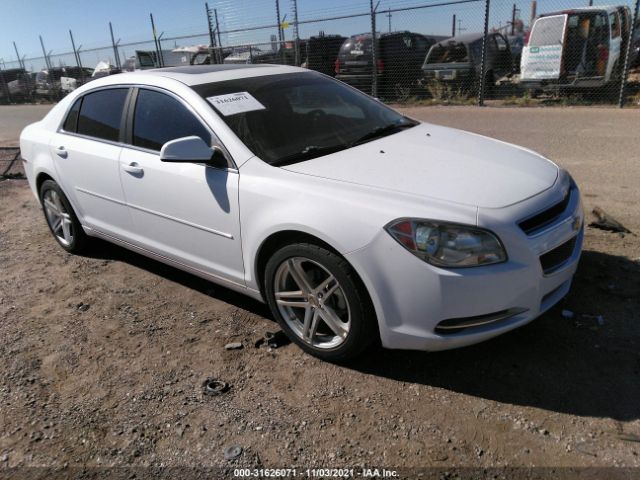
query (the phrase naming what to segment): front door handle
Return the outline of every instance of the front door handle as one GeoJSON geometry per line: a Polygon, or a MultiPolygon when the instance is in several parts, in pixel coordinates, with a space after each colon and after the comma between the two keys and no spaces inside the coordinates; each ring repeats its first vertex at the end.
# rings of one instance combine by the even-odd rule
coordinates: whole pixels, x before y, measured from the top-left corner
{"type": "Polygon", "coordinates": [[[59,157],[63,158],[67,158],[68,154],[64,146],[58,146],[56,149],[56,153],[59,157]]]}
{"type": "Polygon", "coordinates": [[[123,169],[127,172],[132,174],[139,175],[143,173],[144,172],[143,168],[139,166],[136,162],[133,162],[129,164],[124,166],[123,169]]]}

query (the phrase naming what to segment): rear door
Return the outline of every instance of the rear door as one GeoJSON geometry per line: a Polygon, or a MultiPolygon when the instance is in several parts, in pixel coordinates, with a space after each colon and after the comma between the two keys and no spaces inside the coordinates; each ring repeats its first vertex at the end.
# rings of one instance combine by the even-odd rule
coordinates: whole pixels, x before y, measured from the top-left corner
{"type": "Polygon", "coordinates": [[[528,43],[523,49],[521,63],[521,77],[522,81],[533,80],[556,80],[560,78],[562,66],[562,60],[567,18],[566,14],[538,18],[535,22],[528,43]]]}
{"type": "Polygon", "coordinates": [[[84,95],[74,103],[60,129],[53,136],[50,143],[51,154],[54,159],[59,181],[65,193],[82,219],[84,225],[119,237],[128,237],[131,230],[131,220],[125,203],[119,175],[119,159],[122,149],[121,145],[123,112],[130,90],[125,87],[101,89],[84,95]]]}

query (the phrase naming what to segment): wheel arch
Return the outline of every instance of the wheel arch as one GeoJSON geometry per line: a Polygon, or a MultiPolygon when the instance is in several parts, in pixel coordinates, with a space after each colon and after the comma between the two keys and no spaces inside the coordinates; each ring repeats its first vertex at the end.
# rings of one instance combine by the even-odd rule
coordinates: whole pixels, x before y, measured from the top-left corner
{"type": "Polygon", "coordinates": [[[47,180],[51,180],[57,183],[58,183],[50,174],[44,171],[40,171],[36,176],[35,182],[36,190],[38,198],[39,199],[41,200],[40,194],[40,190],[43,183],[47,180]]]}
{"type": "Polygon", "coordinates": [[[255,279],[261,293],[264,298],[264,276],[267,262],[272,255],[281,247],[295,243],[311,243],[323,247],[344,258],[337,248],[326,241],[313,234],[301,230],[291,229],[287,229],[274,232],[267,236],[261,243],[255,255],[254,270],[255,279]]]}

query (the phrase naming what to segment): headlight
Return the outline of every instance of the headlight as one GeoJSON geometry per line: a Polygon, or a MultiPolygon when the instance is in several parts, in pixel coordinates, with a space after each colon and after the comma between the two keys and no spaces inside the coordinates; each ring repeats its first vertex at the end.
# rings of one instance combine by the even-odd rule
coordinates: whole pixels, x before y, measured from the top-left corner
{"type": "Polygon", "coordinates": [[[507,255],[499,239],[493,233],[476,227],[454,224],[438,221],[415,219],[400,219],[392,222],[385,227],[386,231],[405,248],[418,257],[433,265],[440,267],[468,267],[494,264],[506,261],[507,255]]]}

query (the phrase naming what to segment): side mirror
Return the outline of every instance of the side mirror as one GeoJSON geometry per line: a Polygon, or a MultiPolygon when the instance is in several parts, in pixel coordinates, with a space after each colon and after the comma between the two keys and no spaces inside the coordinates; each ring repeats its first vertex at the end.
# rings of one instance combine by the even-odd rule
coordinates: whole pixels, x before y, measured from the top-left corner
{"type": "Polygon", "coordinates": [[[197,162],[207,163],[220,168],[227,167],[227,162],[225,156],[221,148],[217,146],[211,147],[198,136],[190,136],[172,140],[164,144],[160,152],[160,160],[164,162],[197,162]]]}

